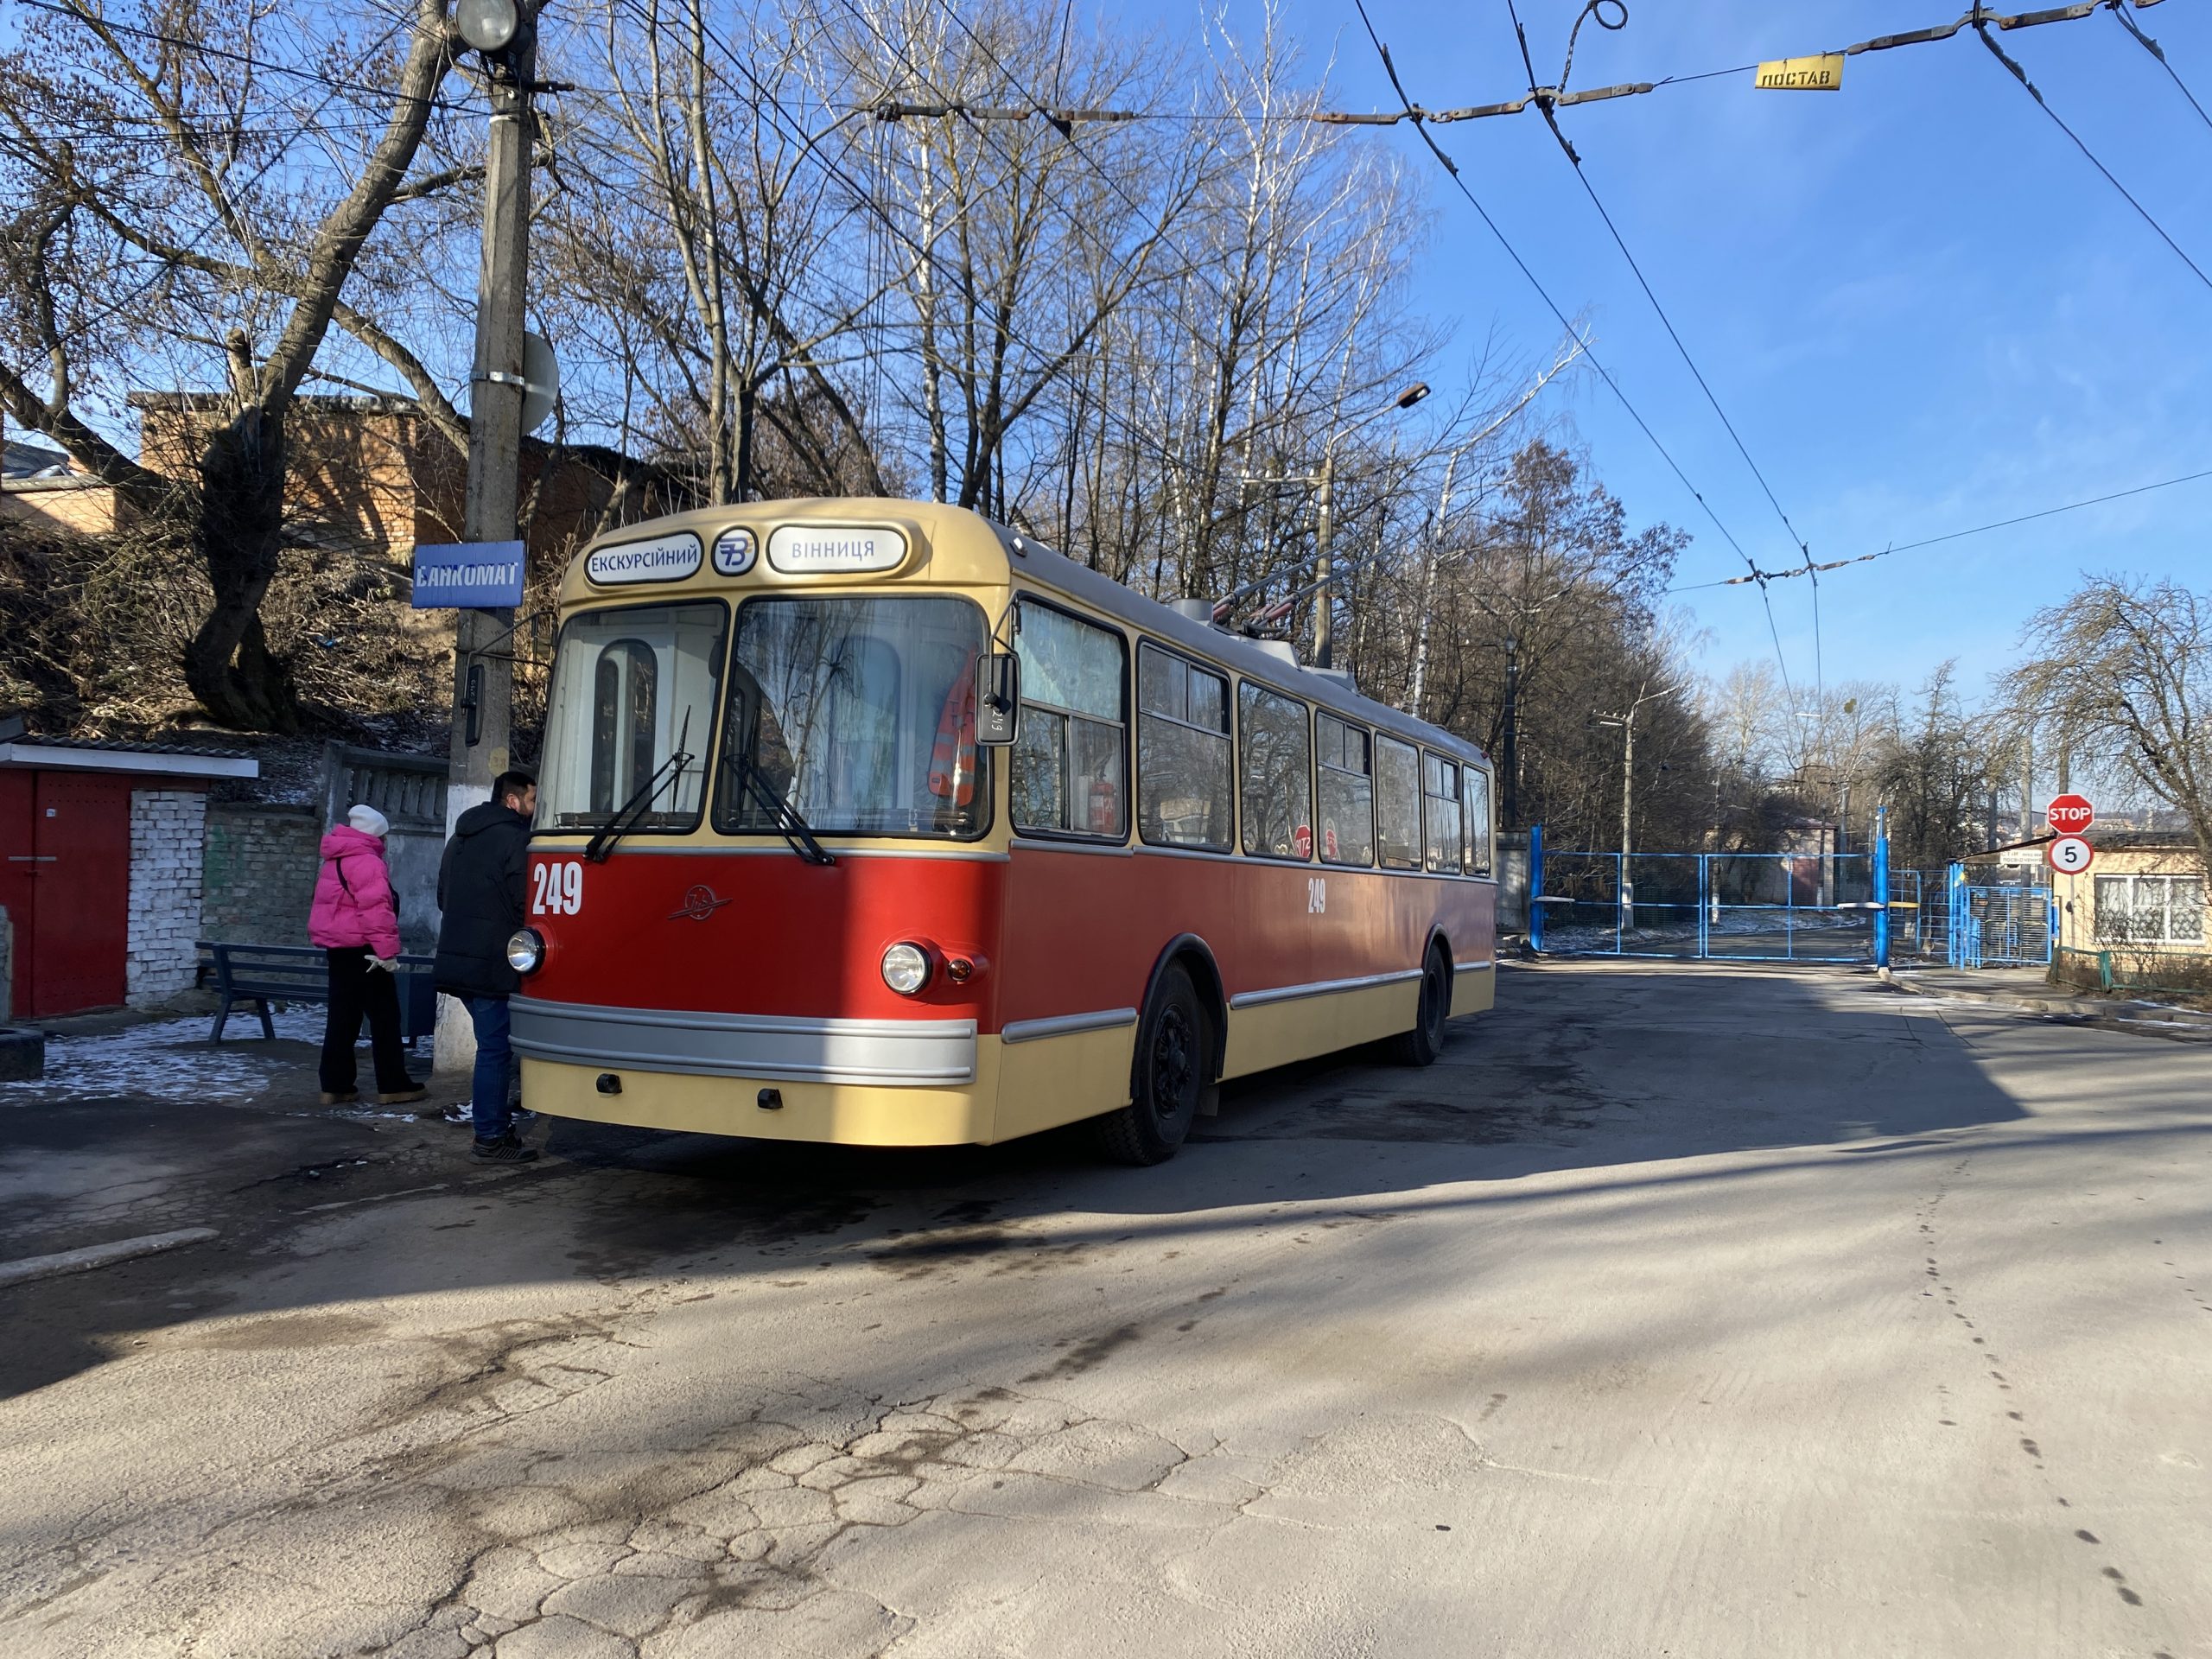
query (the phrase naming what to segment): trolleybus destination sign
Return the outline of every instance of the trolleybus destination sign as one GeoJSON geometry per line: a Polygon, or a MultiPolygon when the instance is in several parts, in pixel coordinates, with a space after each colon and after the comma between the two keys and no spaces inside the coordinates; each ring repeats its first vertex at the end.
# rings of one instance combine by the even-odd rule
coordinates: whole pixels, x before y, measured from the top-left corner
{"type": "Polygon", "coordinates": [[[703,557],[700,537],[690,531],[682,531],[652,539],[621,543],[596,549],[586,556],[585,569],[588,581],[600,587],[678,581],[697,573],[703,557]]]}

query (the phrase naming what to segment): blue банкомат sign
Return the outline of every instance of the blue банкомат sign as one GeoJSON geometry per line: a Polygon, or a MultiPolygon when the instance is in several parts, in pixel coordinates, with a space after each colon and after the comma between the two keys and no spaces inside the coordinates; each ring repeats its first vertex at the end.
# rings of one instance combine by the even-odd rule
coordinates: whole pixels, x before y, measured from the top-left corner
{"type": "Polygon", "coordinates": [[[415,608],[461,607],[493,609],[518,607],[524,596],[524,544],[518,541],[416,546],[414,551],[412,604],[415,608]]]}

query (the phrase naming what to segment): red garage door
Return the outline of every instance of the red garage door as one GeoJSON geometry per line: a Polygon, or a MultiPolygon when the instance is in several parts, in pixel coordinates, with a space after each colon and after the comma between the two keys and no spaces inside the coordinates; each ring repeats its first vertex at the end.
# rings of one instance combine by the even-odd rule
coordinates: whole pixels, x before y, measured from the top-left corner
{"type": "Polygon", "coordinates": [[[15,933],[15,1012],[20,1017],[37,1018],[122,1004],[124,999],[130,870],[130,779],[43,771],[0,774],[0,903],[8,906],[15,933]]]}
{"type": "Polygon", "coordinates": [[[6,910],[14,938],[12,1007],[0,1007],[0,1020],[29,1017],[32,1008],[30,943],[34,936],[35,847],[34,830],[35,774],[26,771],[0,770],[0,909],[6,910]]]}

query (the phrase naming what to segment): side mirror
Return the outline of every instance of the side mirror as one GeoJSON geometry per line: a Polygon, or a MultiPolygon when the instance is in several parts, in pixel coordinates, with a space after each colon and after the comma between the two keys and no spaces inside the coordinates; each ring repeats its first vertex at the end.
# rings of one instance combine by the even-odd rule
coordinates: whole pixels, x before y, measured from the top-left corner
{"type": "Polygon", "coordinates": [[[976,710],[976,742],[983,747],[1003,747],[1014,742],[1019,727],[1020,661],[1013,652],[995,652],[979,658],[977,664],[976,710]]]}

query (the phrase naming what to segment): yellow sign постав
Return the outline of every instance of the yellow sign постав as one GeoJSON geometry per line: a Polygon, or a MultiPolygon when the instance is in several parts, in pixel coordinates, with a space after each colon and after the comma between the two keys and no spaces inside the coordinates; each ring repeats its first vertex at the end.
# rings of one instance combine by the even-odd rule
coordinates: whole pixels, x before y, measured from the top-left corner
{"type": "Polygon", "coordinates": [[[1763,62],[1758,65],[1756,84],[1758,89],[1840,91],[1846,54],[1837,53],[1763,62]]]}

